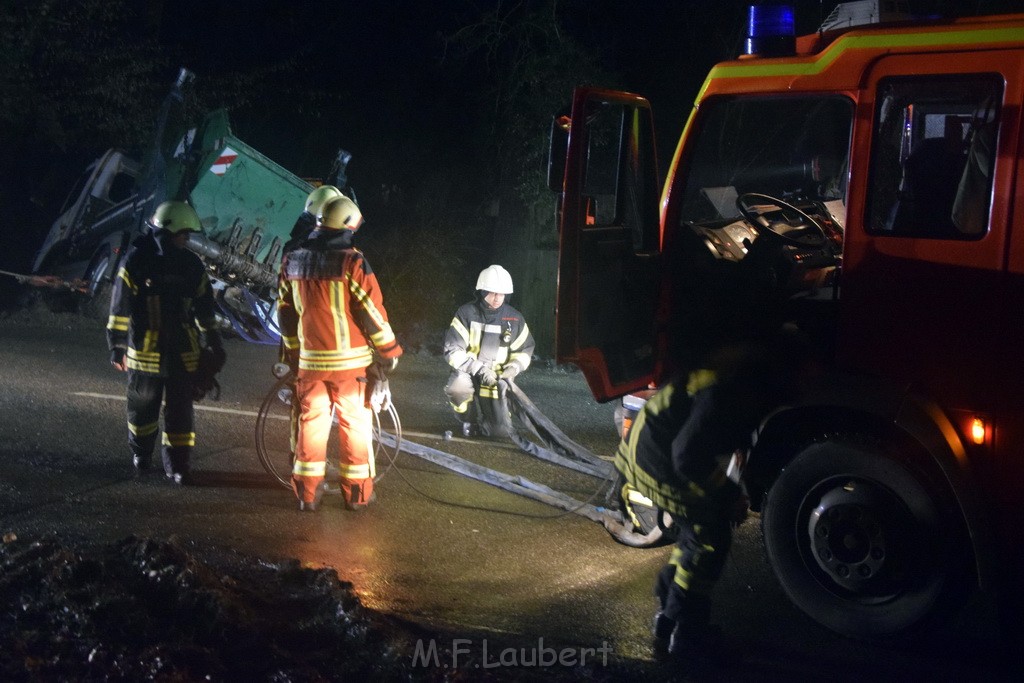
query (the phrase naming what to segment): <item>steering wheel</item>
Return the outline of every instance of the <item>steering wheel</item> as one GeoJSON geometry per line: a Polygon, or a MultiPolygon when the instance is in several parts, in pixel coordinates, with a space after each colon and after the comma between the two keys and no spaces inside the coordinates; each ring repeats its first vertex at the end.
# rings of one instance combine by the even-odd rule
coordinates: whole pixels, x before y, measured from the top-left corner
{"type": "Polygon", "coordinates": [[[821,249],[828,243],[829,239],[823,228],[806,212],[782,200],[765,194],[751,192],[740,195],[736,200],[736,206],[744,218],[757,228],[783,244],[805,249],[821,249]],[[782,210],[783,213],[790,212],[797,215],[804,225],[791,226],[784,222],[772,222],[765,217],[767,209],[754,210],[753,203],[768,204],[782,210]]]}

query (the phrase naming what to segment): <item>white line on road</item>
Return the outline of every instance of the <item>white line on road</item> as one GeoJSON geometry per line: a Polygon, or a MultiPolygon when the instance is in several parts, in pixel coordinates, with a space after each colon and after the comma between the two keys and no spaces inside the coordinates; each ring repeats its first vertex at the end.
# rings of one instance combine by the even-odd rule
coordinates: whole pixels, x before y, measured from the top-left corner
{"type": "MultiPolygon", "coordinates": [[[[257,417],[258,413],[254,411],[216,407],[194,404],[195,410],[257,417]]],[[[126,396],[120,395],[112,395],[89,392],[71,392],[71,395],[78,396],[126,402],[126,396]]],[[[405,430],[403,436],[418,438],[427,438],[437,440],[443,440],[442,435],[422,432],[405,430]]],[[[289,420],[287,415],[267,415],[268,419],[289,420]]],[[[474,443],[473,441],[453,436],[452,441],[464,443],[474,443]]],[[[491,444],[491,446],[506,446],[503,444],[491,444]]]]}
{"type": "MultiPolygon", "coordinates": [[[[240,415],[256,417],[258,413],[254,411],[199,405],[193,405],[196,410],[240,415]]],[[[110,395],[88,392],[72,392],[72,395],[86,397],[97,398],[110,400],[127,401],[126,396],[118,395],[110,395]]],[[[270,415],[269,418],[287,420],[288,416],[280,416],[270,415]]]]}

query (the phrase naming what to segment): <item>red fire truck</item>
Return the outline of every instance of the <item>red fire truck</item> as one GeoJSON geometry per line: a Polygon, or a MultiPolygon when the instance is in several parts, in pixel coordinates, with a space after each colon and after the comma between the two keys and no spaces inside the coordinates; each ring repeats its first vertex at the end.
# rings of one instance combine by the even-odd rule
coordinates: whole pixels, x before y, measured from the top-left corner
{"type": "Polygon", "coordinates": [[[752,441],[745,478],[754,509],[760,513],[767,556],[790,599],[811,617],[843,635],[875,637],[907,632],[931,621],[950,600],[974,585],[1003,603],[1015,589],[1024,543],[1018,507],[1024,492],[1024,173],[1018,175],[1024,98],[1024,14],[838,27],[798,38],[786,31],[765,38],[752,29],[748,55],[714,66],[698,94],[663,183],[659,182],[650,105],[637,94],[585,88],[575,90],[571,110],[552,125],[551,188],[559,193],[560,247],[557,322],[557,358],[580,366],[596,399],[607,401],[656,385],[674,370],[699,363],[706,344],[769,309],[806,331],[828,363],[827,381],[799,403],[767,415],[752,441]]]}

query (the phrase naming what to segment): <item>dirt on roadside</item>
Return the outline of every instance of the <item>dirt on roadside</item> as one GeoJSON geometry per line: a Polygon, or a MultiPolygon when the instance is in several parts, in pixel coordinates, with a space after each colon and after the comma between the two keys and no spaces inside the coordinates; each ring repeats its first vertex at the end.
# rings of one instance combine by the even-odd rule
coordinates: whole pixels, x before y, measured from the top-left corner
{"type": "Polygon", "coordinates": [[[203,559],[182,540],[129,537],[106,546],[70,545],[53,538],[21,539],[8,532],[0,545],[0,626],[0,681],[90,680],[223,681],[231,680],[264,681],[402,680],[415,681],[612,680],[626,672],[613,667],[502,667],[485,671],[487,663],[466,655],[457,669],[446,666],[454,654],[441,645],[431,666],[420,657],[424,642],[451,643],[460,636],[426,633],[415,625],[395,622],[362,607],[350,584],[340,581],[334,569],[301,566],[297,560],[273,562],[236,555],[203,559]]]}

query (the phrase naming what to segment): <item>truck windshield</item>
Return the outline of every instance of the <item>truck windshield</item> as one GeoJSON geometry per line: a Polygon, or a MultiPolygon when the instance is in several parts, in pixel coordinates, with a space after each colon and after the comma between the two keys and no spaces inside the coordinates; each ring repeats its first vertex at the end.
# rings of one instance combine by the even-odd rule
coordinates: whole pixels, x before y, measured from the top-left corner
{"type": "Polygon", "coordinates": [[[853,105],[849,99],[834,95],[815,96],[731,97],[710,99],[704,102],[693,127],[696,137],[682,176],[686,180],[680,217],[683,222],[695,223],[735,218],[740,215],[735,203],[736,197],[748,192],[756,192],[787,200],[833,201],[845,199],[853,105]]]}

